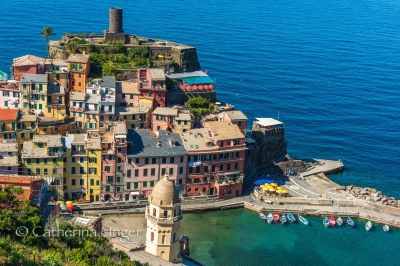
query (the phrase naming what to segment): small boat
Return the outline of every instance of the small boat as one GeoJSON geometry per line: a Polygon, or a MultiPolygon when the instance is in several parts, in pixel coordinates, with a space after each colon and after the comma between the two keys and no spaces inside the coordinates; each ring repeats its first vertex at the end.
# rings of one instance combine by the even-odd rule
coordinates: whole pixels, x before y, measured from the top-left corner
{"type": "Polygon", "coordinates": [[[271,213],[270,212],[267,216],[267,223],[270,224],[273,222],[274,218],[273,214],[271,213]]]}
{"type": "Polygon", "coordinates": [[[280,218],[278,211],[277,213],[276,211],[273,215],[274,219],[273,220],[274,222],[278,222],[280,218]]]}
{"type": "Polygon", "coordinates": [[[373,225],[372,224],[370,221],[367,221],[367,223],[365,225],[366,230],[369,231],[370,231],[373,225]]]}
{"type": "Polygon", "coordinates": [[[323,225],[326,227],[328,227],[330,223],[329,219],[326,217],[323,219],[323,225]]]}
{"type": "Polygon", "coordinates": [[[302,216],[298,215],[298,217],[299,221],[305,225],[309,225],[309,222],[302,216]]]}
{"type": "Polygon", "coordinates": [[[338,217],[336,220],[336,222],[340,227],[343,223],[343,221],[341,217],[338,217]]]}
{"type": "Polygon", "coordinates": [[[260,218],[264,221],[268,220],[267,219],[267,215],[266,217],[263,213],[259,213],[260,218]]]}
{"type": "Polygon", "coordinates": [[[293,223],[296,222],[296,217],[295,219],[294,215],[289,212],[288,211],[287,217],[289,221],[293,223]]]}
{"type": "Polygon", "coordinates": [[[335,227],[336,221],[334,217],[332,216],[330,216],[329,221],[330,221],[330,225],[331,227],[335,227]]]}
{"type": "Polygon", "coordinates": [[[355,225],[354,220],[353,222],[352,218],[348,217],[347,220],[347,224],[352,227],[356,226],[355,225]]]}
{"type": "Polygon", "coordinates": [[[390,230],[389,226],[388,225],[384,225],[383,228],[384,231],[387,232],[390,230]]]}
{"type": "Polygon", "coordinates": [[[285,224],[287,222],[287,218],[286,218],[285,214],[283,214],[280,216],[280,220],[281,224],[285,224]]]}

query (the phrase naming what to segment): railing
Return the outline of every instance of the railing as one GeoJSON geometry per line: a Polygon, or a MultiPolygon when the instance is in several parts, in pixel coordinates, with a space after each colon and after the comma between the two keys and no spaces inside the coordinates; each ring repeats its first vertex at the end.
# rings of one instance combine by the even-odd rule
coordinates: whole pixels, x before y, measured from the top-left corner
{"type": "Polygon", "coordinates": [[[74,156],[83,156],[87,155],[87,150],[83,150],[85,151],[71,151],[71,155],[74,156]]]}
{"type": "Polygon", "coordinates": [[[47,105],[64,105],[65,103],[58,101],[50,101],[52,102],[47,102],[47,105]]]}
{"type": "Polygon", "coordinates": [[[153,216],[146,212],[146,218],[148,218],[153,221],[159,223],[166,223],[170,224],[178,221],[183,219],[183,215],[181,214],[177,216],[168,218],[158,218],[153,216]]]}
{"type": "Polygon", "coordinates": [[[42,127],[59,126],[66,125],[68,124],[75,123],[75,118],[73,117],[69,117],[71,118],[65,118],[64,120],[46,121],[37,121],[38,127],[42,127]]]}

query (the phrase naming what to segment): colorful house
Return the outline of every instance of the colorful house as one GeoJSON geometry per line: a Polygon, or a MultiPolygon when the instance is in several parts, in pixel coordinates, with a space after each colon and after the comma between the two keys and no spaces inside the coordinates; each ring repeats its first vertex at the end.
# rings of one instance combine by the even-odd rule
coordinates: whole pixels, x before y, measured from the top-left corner
{"type": "Polygon", "coordinates": [[[159,68],[148,68],[146,69],[138,69],[137,74],[139,85],[139,91],[142,96],[151,98],[153,100],[152,111],[157,107],[166,107],[166,86],[165,84],[166,78],[165,74],[163,70],[159,68]]]}
{"type": "Polygon", "coordinates": [[[45,72],[45,59],[43,58],[28,54],[24,56],[16,58],[13,59],[13,63],[11,67],[12,71],[12,75],[14,79],[19,79],[25,74],[44,74],[45,72]]]}
{"type": "Polygon", "coordinates": [[[127,163],[125,169],[125,191],[131,194],[133,198],[137,195],[148,196],[156,183],[167,174],[172,181],[179,187],[181,192],[183,192],[183,186],[185,181],[187,165],[187,153],[180,135],[178,134],[171,134],[164,130],[157,132],[152,131],[147,129],[143,130],[128,130],[128,144],[127,163]]]}
{"type": "Polygon", "coordinates": [[[22,109],[21,109],[24,114],[35,114],[40,116],[44,116],[45,108],[47,104],[47,84],[48,80],[47,78],[47,74],[23,74],[20,83],[20,90],[22,94],[22,109]]]}
{"type": "Polygon", "coordinates": [[[137,82],[127,81],[117,81],[116,84],[116,106],[117,108],[122,107],[138,107],[139,105],[139,99],[140,93],[138,89],[139,84],[137,82]]]}
{"type": "Polygon", "coordinates": [[[57,85],[49,85],[47,89],[47,100],[46,109],[44,113],[45,117],[51,117],[59,119],[64,119],[66,115],[65,89],[63,86],[57,85]]]}
{"type": "Polygon", "coordinates": [[[175,119],[173,126],[173,132],[176,133],[182,133],[186,132],[190,130],[192,126],[192,118],[190,113],[183,113],[181,111],[175,119]]]}
{"type": "Polygon", "coordinates": [[[220,198],[229,198],[241,195],[242,191],[242,186],[244,163],[246,150],[245,137],[238,127],[230,122],[221,121],[205,122],[205,128],[193,129],[185,133],[181,133],[184,145],[188,152],[188,175],[185,193],[190,196],[203,194],[216,195],[220,198]]]}
{"type": "Polygon", "coordinates": [[[64,165],[63,156],[63,151],[65,148],[65,142],[61,135],[34,135],[32,141],[24,141],[21,157],[22,165],[22,172],[24,175],[35,176],[43,178],[50,184],[56,187],[60,194],[62,193],[63,185],[63,169],[64,165]]]}
{"type": "Polygon", "coordinates": [[[18,175],[18,165],[19,167],[18,158],[18,143],[0,143],[0,175],[6,176],[9,175],[18,175]]]}
{"type": "Polygon", "coordinates": [[[97,201],[99,201],[100,190],[101,160],[101,152],[100,139],[88,138],[87,134],[68,134],[65,138],[66,152],[64,155],[64,188],[64,199],[73,199],[89,201],[95,201],[97,196],[97,201]]]}
{"type": "Polygon", "coordinates": [[[16,132],[17,142],[19,145],[19,154],[20,156],[23,148],[23,141],[33,140],[34,133],[36,132],[36,125],[37,119],[36,115],[23,114],[19,114],[17,121],[17,128],[16,132]]]}
{"type": "Polygon", "coordinates": [[[17,109],[0,109],[0,143],[16,143],[17,139],[16,133],[17,129],[17,119],[18,121],[20,115],[20,111],[17,109]]]}
{"type": "Polygon", "coordinates": [[[17,82],[0,82],[0,108],[17,109],[21,108],[20,100],[20,96],[19,85],[17,82]]]}
{"type": "Polygon", "coordinates": [[[69,73],[70,73],[69,80],[69,88],[67,89],[74,91],[85,92],[86,82],[87,84],[87,79],[90,73],[90,55],[80,54],[71,54],[68,58],[67,60],[69,73]]]}
{"type": "Polygon", "coordinates": [[[172,131],[173,126],[175,119],[178,115],[178,109],[176,108],[162,107],[158,107],[153,111],[152,116],[152,130],[154,131],[165,130],[172,131]]]}
{"type": "Polygon", "coordinates": [[[122,107],[116,108],[116,115],[115,113],[116,120],[121,121],[125,121],[126,123],[127,128],[129,129],[142,128],[140,129],[148,128],[149,122],[150,113],[152,106],[151,104],[144,104],[140,103],[138,107],[122,107]]]}
{"type": "Polygon", "coordinates": [[[86,93],[82,92],[77,92],[71,91],[69,94],[69,110],[70,116],[75,118],[75,124],[73,132],[80,133],[85,132],[86,121],[84,112],[85,110],[85,103],[86,93]]]}

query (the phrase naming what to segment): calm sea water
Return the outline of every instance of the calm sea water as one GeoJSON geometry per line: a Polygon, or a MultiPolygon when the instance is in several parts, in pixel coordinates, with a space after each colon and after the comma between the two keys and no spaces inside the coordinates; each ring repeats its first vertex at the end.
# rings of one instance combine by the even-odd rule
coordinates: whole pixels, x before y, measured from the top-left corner
{"type": "Polygon", "coordinates": [[[353,229],[346,225],[340,227],[326,228],[322,225],[322,218],[306,217],[312,226],[305,226],[299,223],[282,225],[277,223],[269,225],[261,221],[257,213],[243,209],[193,214],[184,214],[180,232],[189,236],[189,246],[192,256],[208,266],[214,265],[218,266],[255,265],[350,265],[354,266],[375,265],[397,265],[400,260],[400,255],[396,246],[400,241],[400,230],[392,230],[386,233],[382,230],[382,225],[375,224],[369,233],[365,229],[365,221],[355,220],[357,228],[353,229]]]}
{"type": "MultiPolygon", "coordinates": [[[[400,124],[399,120],[400,98],[399,82],[400,76],[400,2],[391,0],[353,0],[321,1],[299,0],[260,1],[176,1],[134,1],[120,0],[117,5],[124,8],[124,32],[150,37],[171,40],[195,46],[203,69],[207,69],[217,82],[218,98],[233,104],[245,112],[250,120],[256,117],[269,117],[278,118],[285,123],[289,154],[295,158],[311,158],[340,159],[344,161],[346,168],[344,173],[331,177],[341,184],[355,184],[359,186],[377,188],[385,194],[400,198],[400,144],[400,124]]],[[[108,8],[115,5],[115,1],[96,0],[85,2],[75,0],[46,2],[13,0],[3,2],[0,31],[0,69],[8,71],[13,58],[30,53],[42,56],[46,55],[44,39],[38,35],[43,25],[52,26],[59,37],[65,32],[100,32],[108,27],[108,8]]],[[[261,260],[263,255],[254,255],[268,250],[283,262],[291,256],[284,256],[288,252],[303,260],[320,257],[311,255],[318,249],[328,251],[337,249],[327,233],[319,234],[317,230],[313,231],[320,240],[308,249],[300,244],[307,240],[296,235],[304,233],[306,229],[298,230],[281,238],[275,230],[259,229],[257,234],[264,230],[275,236],[256,244],[256,250],[245,248],[240,241],[235,243],[237,253],[230,251],[232,247],[220,248],[226,251],[226,259],[238,259],[245,250],[261,260]]],[[[375,242],[370,246],[362,244],[366,236],[374,238],[378,233],[351,239],[347,252],[352,252],[352,245],[362,245],[364,254],[374,261],[377,256],[369,255],[374,246],[385,244],[375,242]]],[[[241,216],[237,216],[240,225],[246,227],[247,217],[240,223],[241,216]]],[[[342,242],[350,241],[343,236],[342,242]]],[[[184,221],[192,220],[190,215],[184,221]]],[[[245,235],[235,236],[242,237],[246,241],[245,235]]]]}

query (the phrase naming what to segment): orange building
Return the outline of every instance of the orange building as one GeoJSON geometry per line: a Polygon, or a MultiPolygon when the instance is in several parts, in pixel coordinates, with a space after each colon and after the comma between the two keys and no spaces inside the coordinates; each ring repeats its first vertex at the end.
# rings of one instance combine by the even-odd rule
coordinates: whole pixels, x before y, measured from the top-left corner
{"type": "Polygon", "coordinates": [[[13,185],[18,187],[22,187],[24,191],[23,194],[19,195],[18,198],[22,200],[27,199],[32,203],[40,194],[41,189],[44,183],[44,179],[42,178],[36,178],[24,176],[0,176],[0,186],[13,185]]]}
{"type": "Polygon", "coordinates": [[[70,90],[73,91],[85,92],[85,88],[88,76],[89,76],[90,72],[90,57],[89,55],[81,54],[71,54],[68,59],[67,61],[68,65],[68,69],[70,73],[69,86],[70,90]]]}

